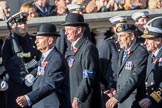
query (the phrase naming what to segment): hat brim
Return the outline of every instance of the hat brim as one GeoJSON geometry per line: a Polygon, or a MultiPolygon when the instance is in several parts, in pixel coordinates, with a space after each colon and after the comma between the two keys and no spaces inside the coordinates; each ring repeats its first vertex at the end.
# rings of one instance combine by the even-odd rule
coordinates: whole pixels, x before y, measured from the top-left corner
{"type": "Polygon", "coordinates": [[[52,33],[44,32],[35,32],[37,33],[32,33],[33,36],[41,36],[42,35],[47,36],[51,36],[52,35],[56,37],[59,37],[60,35],[56,33],[52,33]]]}
{"type": "Polygon", "coordinates": [[[77,22],[79,23],[67,22],[61,25],[66,26],[88,26],[88,24],[86,23],[81,23],[77,22]]]}
{"type": "Polygon", "coordinates": [[[154,35],[150,34],[144,34],[140,37],[147,39],[154,38],[156,38],[154,35]]]}

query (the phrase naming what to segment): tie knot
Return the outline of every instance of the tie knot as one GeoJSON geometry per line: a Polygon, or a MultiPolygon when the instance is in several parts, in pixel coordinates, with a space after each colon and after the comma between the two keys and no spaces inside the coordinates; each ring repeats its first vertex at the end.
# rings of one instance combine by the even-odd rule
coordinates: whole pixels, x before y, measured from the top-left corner
{"type": "Polygon", "coordinates": [[[42,62],[44,60],[44,56],[41,56],[40,61],[42,62]]]}

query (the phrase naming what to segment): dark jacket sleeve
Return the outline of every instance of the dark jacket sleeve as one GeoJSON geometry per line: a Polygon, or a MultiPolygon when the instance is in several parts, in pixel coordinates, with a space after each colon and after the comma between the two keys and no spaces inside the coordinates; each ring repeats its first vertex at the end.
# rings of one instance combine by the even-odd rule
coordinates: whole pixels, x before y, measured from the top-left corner
{"type": "MultiPolygon", "coordinates": [[[[77,90],[76,89],[77,93],[76,91],[76,97],[80,99],[81,102],[84,102],[88,97],[92,91],[92,87],[93,89],[95,85],[95,82],[97,86],[97,83],[94,81],[98,78],[97,77],[99,78],[98,68],[99,64],[99,60],[97,48],[96,47],[92,45],[88,45],[85,49],[86,50],[83,50],[81,62],[81,65],[83,69],[83,71],[86,70],[92,72],[92,74],[91,72],[92,77],[87,77],[82,79],[77,90]]],[[[99,83],[99,80],[98,81],[99,83]]]]}

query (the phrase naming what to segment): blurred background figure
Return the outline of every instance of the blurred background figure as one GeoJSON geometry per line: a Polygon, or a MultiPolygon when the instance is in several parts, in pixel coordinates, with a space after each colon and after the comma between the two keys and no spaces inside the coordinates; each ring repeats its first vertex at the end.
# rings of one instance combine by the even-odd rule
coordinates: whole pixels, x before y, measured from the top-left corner
{"type": "Polygon", "coordinates": [[[55,6],[54,5],[50,5],[50,4],[49,0],[36,0],[32,2],[32,5],[35,7],[36,11],[37,12],[39,17],[49,16],[53,16],[56,15],[55,8],[55,6]]]}
{"type": "Polygon", "coordinates": [[[140,43],[144,43],[144,40],[146,39],[142,38],[141,39],[141,35],[143,35],[144,28],[144,24],[145,26],[149,19],[149,12],[147,11],[139,11],[134,13],[133,12],[132,16],[131,16],[134,21],[135,26],[136,24],[137,30],[137,34],[138,38],[136,39],[138,39],[140,43]]]}
{"type": "Polygon", "coordinates": [[[20,11],[21,12],[27,12],[28,14],[27,20],[28,19],[29,19],[33,18],[38,17],[38,13],[37,13],[35,8],[31,3],[27,2],[28,3],[25,3],[21,6],[20,11]]]}
{"type": "Polygon", "coordinates": [[[70,1],[68,0],[54,0],[55,5],[56,7],[55,12],[56,10],[56,15],[61,16],[62,15],[66,15],[67,13],[67,5],[68,5],[70,1]]]}
{"type": "Polygon", "coordinates": [[[98,12],[97,7],[97,5],[95,0],[91,0],[87,5],[85,9],[86,11],[86,13],[97,13],[98,12]]]}
{"type": "Polygon", "coordinates": [[[124,0],[124,9],[127,10],[141,9],[143,9],[147,8],[147,4],[148,0],[124,0]]]}
{"type": "Polygon", "coordinates": [[[148,0],[148,8],[151,9],[157,9],[162,8],[162,0],[148,0]]]}
{"type": "Polygon", "coordinates": [[[3,11],[3,9],[7,17],[11,16],[10,15],[10,8],[6,1],[0,1],[0,21],[4,20],[3,11]]]}

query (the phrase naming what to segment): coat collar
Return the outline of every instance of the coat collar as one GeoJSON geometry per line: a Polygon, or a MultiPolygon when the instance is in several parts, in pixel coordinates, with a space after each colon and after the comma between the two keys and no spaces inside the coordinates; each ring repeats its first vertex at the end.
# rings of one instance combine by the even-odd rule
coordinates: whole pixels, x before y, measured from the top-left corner
{"type": "Polygon", "coordinates": [[[72,56],[76,55],[78,51],[86,39],[84,36],[82,36],[75,45],[73,49],[74,50],[67,50],[65,53],[65,58],[69,57],[67,56],[72,56]]]}
{"type": "Polygon", "coordinates": [[[126,62],[132,55],[138,46],[140,45],[139,42],[136,41],[133,46],[132,46],[128,52],[128,55],[122,63],[122,59],[124,51],[125,50],[122,50],[119,56],[119,71],[118,71],[119,73],[124,66],[126,62]]]}

